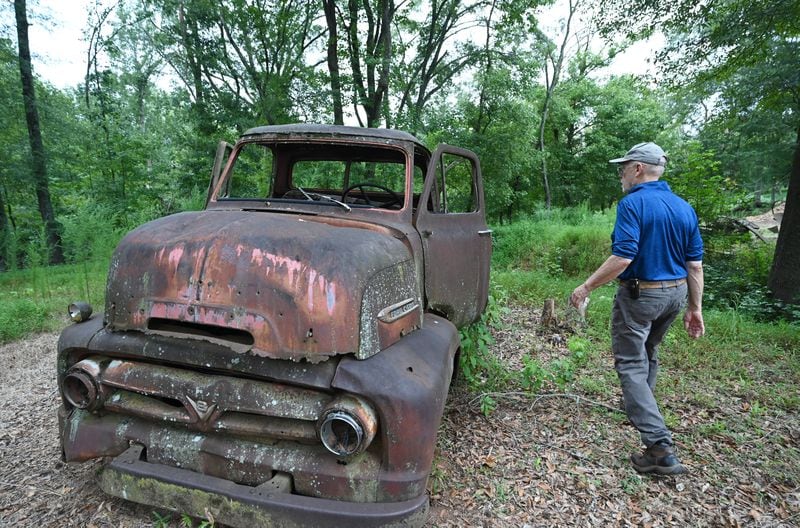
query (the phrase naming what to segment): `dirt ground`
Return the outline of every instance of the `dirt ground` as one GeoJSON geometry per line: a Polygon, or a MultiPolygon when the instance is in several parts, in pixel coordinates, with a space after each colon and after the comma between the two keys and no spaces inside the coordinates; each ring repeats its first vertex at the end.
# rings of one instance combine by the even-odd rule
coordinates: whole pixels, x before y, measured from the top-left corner
{"type": "MultiPolygon", "coordinates": [[[[682,441],[702,419],[702,412],[689,400],[674,399],[664,402],[678,417],[676,437],[683,461],[692,470],[689,475],[665,478],[639,477],[628,463],[629,454],[639,448],[636,434],[616,409],[619,393],[600,398],[576,393],[548,392],[535,396],[512,392],[496,395],[497,407],[487,418],[479,411],[479,397],[456,385],[452,390],[440,432],[437,456],[429,486],[432,498],[429,526],[550,527],[636,526],[641,527],[691,526],[736,527],[740,526],[777,527],[800,526],[800,483],[796,480],[800,439],[800,420],[796,414],[782,416],[779,422],[765,415],[762,432],[738,443],[724,435],[693,436],[690,443],[682,441]]],[[[155,525],[154,509],[105,496],[93,482],[97,464],[67,465],[59,461],[56,414],[59,403],[54,374],[56,335],[49,334],[0,347],[4,365],[0,377],[0,526],[45,527],[135,527],[155,525]]],[[[556,353],[565,345],[562,336],[538,333],[532,314],[523,309],[512,309],[507,316],[509,329],[499,334],[493,350],[513,367],[522,355],[537,347],[542,353],[556,353]]],[[[612,368],[610,359],[585,368],[582,376],[602,375],[612,368]]],[[[736,402],[719,403],[716,418],[738,412],[736,402]]]]}

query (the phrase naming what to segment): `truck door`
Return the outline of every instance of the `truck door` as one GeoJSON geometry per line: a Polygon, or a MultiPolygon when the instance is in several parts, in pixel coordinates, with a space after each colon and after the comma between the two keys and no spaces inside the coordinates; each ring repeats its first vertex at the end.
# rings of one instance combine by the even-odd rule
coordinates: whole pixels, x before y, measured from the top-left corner
{"type": "Polygon", "coordinates": [[[435,150],[427,169],[424,187],[415,216],[415,226],[421,237],[423,247],[426,301],[428,310],[442,313],[458,327],[478,320],[487,303],[491,249],[491,232],[486,225],[482,179],[478,157],[470,151],[448,145],[441,145],[435,150]]]}

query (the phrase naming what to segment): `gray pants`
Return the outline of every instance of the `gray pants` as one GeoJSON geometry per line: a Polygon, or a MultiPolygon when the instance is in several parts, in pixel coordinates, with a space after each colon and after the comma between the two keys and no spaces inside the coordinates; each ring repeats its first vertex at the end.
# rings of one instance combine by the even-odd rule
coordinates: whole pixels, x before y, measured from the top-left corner
{"type": "Polygon", "coordinates": [[[621,383],[626,413],[631,423],[639,430],[643,444],[648,447],[660,441],[672,442],[671,434],[666,425],[657,405],[654,394],[658,369],[658,347],[667,331],[686,303],[687,287],[685,283],[677,287],[667,288],[642,289],[639,299],[632,299],[628,287],[620,286],[617,291],[612,312],[611,335],[616,370],[621,383]]]}

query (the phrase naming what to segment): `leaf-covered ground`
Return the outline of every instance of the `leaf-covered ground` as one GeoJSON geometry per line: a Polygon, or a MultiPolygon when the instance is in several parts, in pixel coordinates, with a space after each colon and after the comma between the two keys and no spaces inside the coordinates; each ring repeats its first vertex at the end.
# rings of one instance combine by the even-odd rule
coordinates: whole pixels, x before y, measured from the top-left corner
{"type": "MultiPolygon", "coordinates": [[[[550,526],[800,526],[800,422],[797,411],[765,405],[751,396],[755,389],[732,380],[730,384],[708,383],[692,368],[667,364],[660,381],[667,389],[660,398],[676,435],[681,458],[691,470],[690,475],[664,478],[639,477],[628,463],[629,454],[639,449],[638,436],[617,410],[619,396],[610,356],[595,353],[564,391],[548,385],[537,396],[514,391],[493,395],[497,407],[486,417],[480,411],[480,395],[468,392],[463,384],[453,387],[440,432],[437,455],[431,482],[431,526],[541,527],[550,526]]],[[[153,527],[153,509],[105,496],[93,482],[97,464],[65,465],[59,461],[55,413],[59,403],[54,376],[55,335],[49,334],[0,347],[0,376],[0,526],[153,527]]],[[[524,308],[513,308],[505,316],[505,329],[497,333],[493,350],[510,369],[520,368],[522,356],[533,353],[551,359],[566,354],[567,334],[538,327],[538,314],[524,308]]],[[[798,373],[785,371],[777,364],[765,370],[759,365],[743,366],[758,370],[759,383],[784,383],[798,373]]]]}
{"type": "MultiPolygon", "coordinates": [[[[800,526],[800,420],[796,409],[789,411],[758,404],[753,389],[731,379],[729,384],[708,380],[690,364],[683,368],[667,360],[658,382],[668,388],[659,391],[659,401],[672,428],[682,462],[690,468],[690,474],[672,477],[639,476],[631,467],[628,456],[640,449],[638,434],[618,409],[621,393],[616,382],[611,354],[596,354],[566,390],[530,394],[511,392],[492,395],[498,406],[486,417],[479,410],[480,397],[459,386],[453,388],[440,434],[438,457],[429,489],[432,493],[433,526],[537,527],[554,526],[639,526],[643,527],[698,526],[800,526]]],[[[551,358],[568,354],[564,345],[570,336],[539,327],[537,313],[519,306],[506,314],[506,329],[497,333],[493,350],[513,369],[525,354],[551,358]]],[[[800,373],[783,367],[779,359],[774,365],[744,365],[760,383],[792,383],[800,373]]],[[[768,387],[762,386],[759,395],[768,394],[768,387]]]]}

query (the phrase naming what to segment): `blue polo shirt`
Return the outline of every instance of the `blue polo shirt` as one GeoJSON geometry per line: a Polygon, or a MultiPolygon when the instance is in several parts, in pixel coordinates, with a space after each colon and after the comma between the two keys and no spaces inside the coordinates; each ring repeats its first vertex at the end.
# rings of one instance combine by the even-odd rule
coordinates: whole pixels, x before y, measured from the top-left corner
{"type": "Polygon", "coordinates": [[[616,221],[612,236],[612,254],[633,261],[619,276],[620,280],[635,278],[651,281],[680,279],[687,276],[686,261],[701,261],[703,256],[703,244],[699,231],[697,216],[693,208],[685,201],[673,193],[665,181],[652,181],[633,186],[618,204],[616,221]]]}

